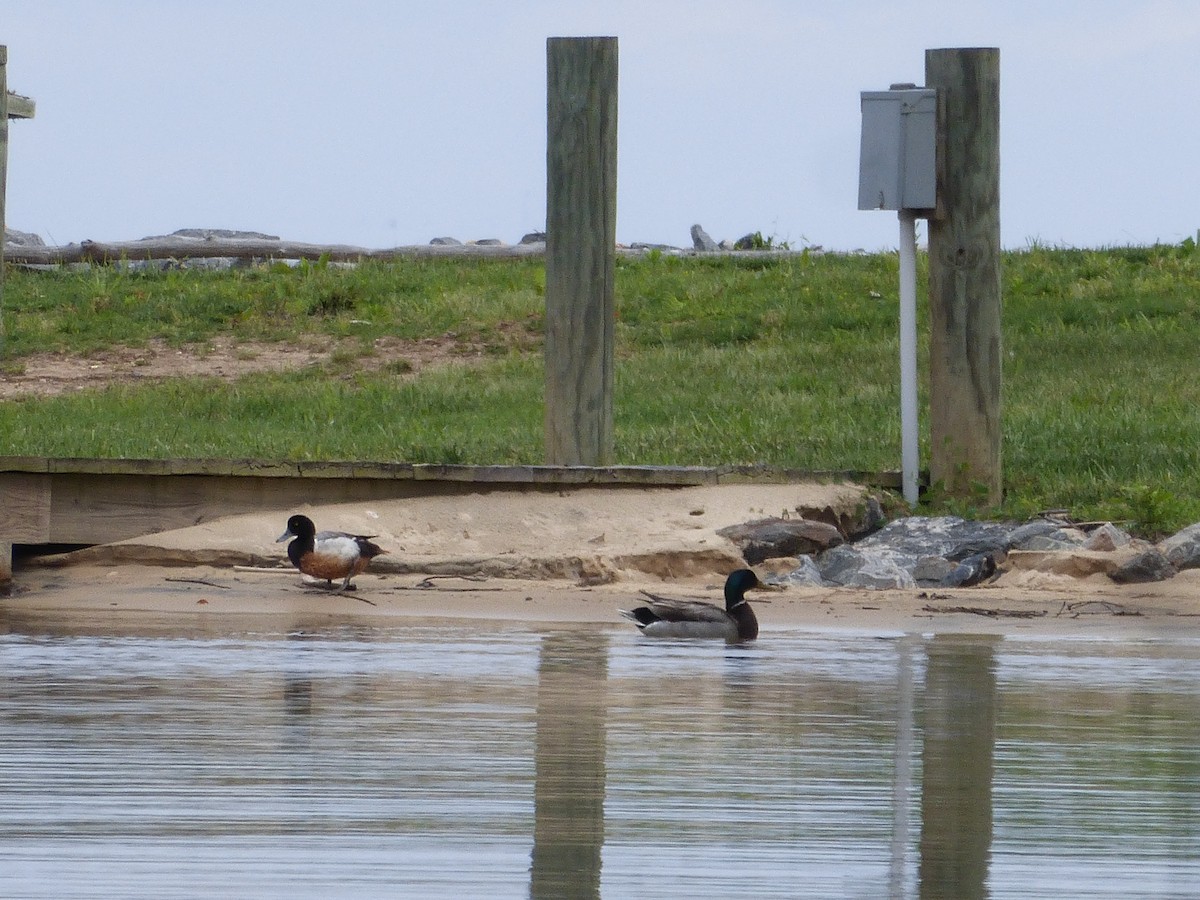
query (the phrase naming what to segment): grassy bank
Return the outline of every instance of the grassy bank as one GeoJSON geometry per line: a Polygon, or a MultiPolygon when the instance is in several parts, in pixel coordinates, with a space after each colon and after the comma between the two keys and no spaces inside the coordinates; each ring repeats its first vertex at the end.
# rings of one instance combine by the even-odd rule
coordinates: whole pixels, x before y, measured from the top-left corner
{"type": "MultiPolygon", "coordinates": [[[[195,379],[0,403],[0,454],[151,457],[240,456],[482,463],[538,463],[542,459],[541,342],[544,274],[541,262],[427,260],[342,268],[320,265],[220,273],[8,272],[2,369],[16,373],[29,354],[53,350],[86,356],[117,344],[140,345],[152,339],[200,346],[218,336],[244,342],[281,341],[337,347],[332,363],[291,375],[246,377],[233,383],[195,379]],[[446,337],[487,353],[482,364],[437,368],[412,379],[398,365],[365,375],[358,365],[381,337],[446,337]]],[[[806,469],[895,469],[899,463],[896,258],[883,255],[789,257],[773,260],[645,258],[618,262],[616,450],[618,463],[762,463],[806,469]]],[[[1004,281],[1004,449],[1007,515],[1019,516],[1057,506],[1081,517],[1126,520],[1145,533],[1170,530],[1200,520],[1200,386],[1196,350],[1200,337],[1200,250],[1185,245],[1091,251],[1038,248],[1006,254],[1004,281]]],[[[934,508],[973,513],[962,503],[934,508]]]]}

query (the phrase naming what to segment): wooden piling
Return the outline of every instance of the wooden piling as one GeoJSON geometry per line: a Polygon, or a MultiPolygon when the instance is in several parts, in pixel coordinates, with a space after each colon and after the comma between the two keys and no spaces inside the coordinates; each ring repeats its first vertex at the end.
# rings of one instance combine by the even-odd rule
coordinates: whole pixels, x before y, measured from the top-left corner
{"type": "MultiPolygon", "coordinates": [[[[8,146],[8,112],[7,67],[7,45],[0,45],[0,356],[3,352],[5,336],[3,316],[4,252],[6,219],[5,214],[8,146]]],[[[0,579],[4,573],[0,571],[0,579]]]]}
{"type": "Polygon", "coordinates": [[[1001,439],[1001,303],[999,189],[999,49],[992,48],[926,50],[926,85],[939,90],[939,125],[942,154],[938,169],[938,212],[929,221],[930,370],[930,477],[932,485],[954,497],[973,498],[990,505],[1002,500],[1001,439]]]}
{"type": "Polygon", "coordinates": [[[551,38],[547,40],[547,165],[545,389],[545,461],[551,465],[607,465],[613,454],[614,293],[617,156],[617,39],[613,37],[551,38]]]}
{"type": "MultiPolygon", "coordinates": [[[[5,212],[8,136],[7,48],[5,45],[0,45],[0,358],[3,354],[5,338],[3,315],[4,257],[5,212]]],[[[12,578],[12,543],[5,539],[5,535],[0,534],[0,591],[4,591],[12,578]]]]}

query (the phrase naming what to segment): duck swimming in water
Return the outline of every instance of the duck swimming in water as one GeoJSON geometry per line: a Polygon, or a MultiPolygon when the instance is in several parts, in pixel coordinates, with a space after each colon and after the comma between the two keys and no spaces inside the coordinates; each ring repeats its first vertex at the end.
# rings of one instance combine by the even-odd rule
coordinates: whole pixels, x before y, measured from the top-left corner
{"type": "Polygon", "coordinates": [[[724,586],[725,608],[701,601],[672,599],[650,595],[651,601],[648,605],[629,610],[619,610],[620,614],[634,622],[644,635],[654,637],[722,638],[730,642],[754,640],[758,634],[758,623],[754,613],[744,596],[747,590],[762,586],[754,572],[748,569],[739,569],[729,575],[724,586]]]}
{"type": "Polygon", "coordinates": [[[318,533],[311,519],[303,515],[293,515],[288,519],[286,531],[277,539],[277,543],[293,538],[287,548],[288,557],[301,573],[325,581],[331,588],[334,579],[343,579],[340,591],[356,590],[350,579],[366,569],[371,559],[387,552],[371,541],[371,536],[354,535],[342,532],[323,531],[318,533]]]}

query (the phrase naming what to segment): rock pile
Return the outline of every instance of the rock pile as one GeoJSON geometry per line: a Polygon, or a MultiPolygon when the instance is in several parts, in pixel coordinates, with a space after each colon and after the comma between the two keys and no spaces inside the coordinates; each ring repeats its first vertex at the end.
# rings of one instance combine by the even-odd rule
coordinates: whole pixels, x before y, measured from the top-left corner
{"type": "Polygon", "coordinates": [[[1136,538],[1111,523],[1076,524],[1049,516],[1021,524],[971,521],[953,516],[931,517],[914,516],[901,518],[847,541],[837,529],[818,522],[764,518],[720,532],[736,544],[749,564],[774,561],[776,583],[833,587],[837,586],[879,589],[927,587],[964,587],[987,582],[1005,569],[1025,569],[1082,577],[1103,573],[1116,583],[1137,583],[1166,580],[1185,568],[1200,568],[1200,522],[1155,544],[1136,538]]]}

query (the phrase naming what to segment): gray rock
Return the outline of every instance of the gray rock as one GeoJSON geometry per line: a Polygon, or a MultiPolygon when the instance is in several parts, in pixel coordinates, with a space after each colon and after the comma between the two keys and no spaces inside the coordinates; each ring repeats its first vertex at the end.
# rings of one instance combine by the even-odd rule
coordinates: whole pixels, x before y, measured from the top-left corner
{"type": "Polygon", "coordinates": [[[1101,551],[1112,551],[1120,547],[1128,546],[1132,541],[1131,535],[1110,523],[1104,523],[1089,534],[1083,545],[1083,549],[1101,551]]]}
{"type": "Polygon", "coordinates": [[[1178,570],[1200,568],[1200,522],[1188,526],[1175,534],[1163,540],[1158,544],[1158,548],[1174,566],[1178,570]]]}
{"type": "Polygon", "coordinates": [[[881,558],[873,558],[867,560],[862,567],[843,583],[848,587],[856,587],[874,589],[902,589],[915,587],[916,583],[911,573],[893,561],[881,558]]]}
{"type": "Polygon", "coordinates": [[[771,517],[720,529],[717,533],[738,545],[747,563],[753,566],[767,559],[816,554],[843,543],[843,538],[837,528],[827,523],[802,519],[786,519],[771,517]]]}
{"type": "Polygon", "coordinates": [[[709,252],[718,250],[718,246],[699,224],[694,224],[691,228],[690,232],[693,243],[694,250],[709,252]]]}
{"type": "Polygon", "coordinates": [[[1088,538],[1082,530],[1071,527],[1064,527],[1060,524],[1049,521],[1039,523],[1050,527],[1047,529],[1024,531],[1027,526],[1017,529],[1010,537],[1009,549],[1045,551],[1073,550],[1081,548],[1088,538]]]}
{"type": "Polygon", "coordinates": [[[524,235],[519,242],[522,245],[541,243],[546,243],[546,233],[538,231],[539,232],[531,232],[524,235]]]}
{"type": "Polygon", "coordinates": [[[18,247],[42,247],[46,246],[43,240],[39,235],[20,231],[12,229],[6,227],[4,231],[4,244],[18,247]]]}
{"type": "Polygon", "coordinates": [[[943,577],[940,586],[947,587],[967,587],[976,585],[992,577],[998,571],[994,555],[990,553],[982,553],[968,557],[962,561],[943,577]]]}
{"type": "Polygon", "coordinates": [[[751,250],[756,248],[756,244],[762,239],[760,233],[752,233],[743,236],[735,241],[733,245],[733,249],[738,250],[751,250]]]}
{"type": "Polygon", "coordinates": [[[1155,582],[1169,579],[1176,574],[1176,570],[1167,557],[1154,548],[1139,554],[1110,573],[1110,578],[1114,581],[1122,584],[1155,582]]]}
{"type": "Polygon", "coordinates": [[[469,243],[479,246],[501,246],[505,243],[502,240],[494,238],[486,238],[472,241],[469,243]]]}
{"type": "Polygon", "coordinates": [[[672,245],[640,242],[634,242],[630,244],[630,248],[636,250],[643,250],[667,252],[681,252],[681,248],[672,245]]]}
{"type": "Polygon", "coordinates": [[[913,563],[922,556],[938,555],[957,562],[976,553],[1006,551],[1010,545],[1008,538],[1013,529],[1013,524],[969,521],[956,516],[927,517],[911,516],[892,521],[855,545],[862,549],[877,547],[890,549],[895,554],[911,558],[913,563]]]}
{"type": "Polygon", "coordinates": [[[1061,529],[1061,524],[1045,519],[1037,519],[1017,527],[1009,534],[1009,549],[1034,549],[1026,546],[1028,541],[1049,535],[1061,529]]]}
{"type": "Polygon", "coordinates": [[[912,571],[912,575],[918,584],[924,586],[940,585],[945,578],[960,565],[939,556],[928,556],[918,559],[912,571]]]}
{"type": "Polygon", "coordinates": [[[822,577],[820,570],[813,558],[807,555],[798,556],[799,567],[785,575],[769,577],[764,580],[771,584],[824,587],[829,585],[822,577]]]}
{"type": "Polygon", "coordinates": [[[430,245],[441,246],[457,246],[462,245],[462,242],[456,238],[446,236],[448,237],[436,237],[430,240],[430,245]]]}

